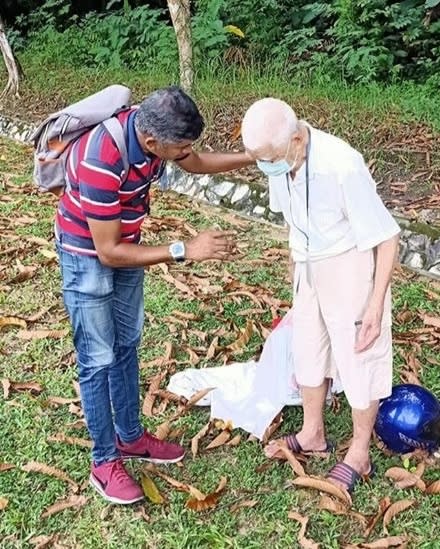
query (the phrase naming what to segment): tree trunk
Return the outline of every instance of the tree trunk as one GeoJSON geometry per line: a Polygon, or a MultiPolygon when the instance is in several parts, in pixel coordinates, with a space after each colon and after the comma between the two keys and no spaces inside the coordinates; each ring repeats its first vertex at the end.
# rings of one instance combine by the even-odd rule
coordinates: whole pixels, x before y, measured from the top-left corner
{"type": "Polygon", "coordinates": [[[191,27],[190,4],[190,0],[167,0],[168,6],[176,35],[179,54],[180,74],[180,82],[183,89],[188,92],[191,92],[194,76],[192,50],[191,27]]]}
{"type": "Polygon", "coordinates": [[[4,23],[0,15],[0,47],[8,74],[8,81],[4,89],[0,95],[0,98],[6,95],[11,94],[18,96],[20,74],[20,70],[12,51],[6,36],[4,23]]]}

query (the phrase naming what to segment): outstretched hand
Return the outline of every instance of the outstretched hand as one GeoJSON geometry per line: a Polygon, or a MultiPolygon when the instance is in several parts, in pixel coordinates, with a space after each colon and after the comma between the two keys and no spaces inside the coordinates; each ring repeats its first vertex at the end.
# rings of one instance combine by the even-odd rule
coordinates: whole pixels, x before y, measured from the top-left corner
{"type": "Polygon", "coordinates": [[[212,259],[218,259],[222,260],[229,259],[236,249],[235,232],[229,231],[208,230],[200,233],[194,238],[186,243],[186,259],[192,261],[202,261],[212,259]]]}

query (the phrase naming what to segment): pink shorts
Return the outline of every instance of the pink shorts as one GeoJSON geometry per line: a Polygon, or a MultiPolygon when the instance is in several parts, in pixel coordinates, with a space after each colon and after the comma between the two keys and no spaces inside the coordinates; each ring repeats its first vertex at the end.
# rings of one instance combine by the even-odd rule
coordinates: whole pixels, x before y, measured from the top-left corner
{"type": "Polygon", "coordinates": [[[310,285],[307,279],[307,266],[303,262],[295,264],[293,323],[293,355],[295,375],[299,385],[307,387],[316,387],[322,384],[325,378],[334,378],[338,375],[351,408],[364,409],[369,408],[370,403],[390,395],[392,386],[391,292],[389,287],[386,295],[381,333],[379,337],[371,348],[361,353],[355,353],[354,348],[359,325],[355,324],[361,321],[373,289],[374,269],[374,255],[372,250],[360,252],[355,249],[330,258],[310,262],[309,278],[310,285]]]}

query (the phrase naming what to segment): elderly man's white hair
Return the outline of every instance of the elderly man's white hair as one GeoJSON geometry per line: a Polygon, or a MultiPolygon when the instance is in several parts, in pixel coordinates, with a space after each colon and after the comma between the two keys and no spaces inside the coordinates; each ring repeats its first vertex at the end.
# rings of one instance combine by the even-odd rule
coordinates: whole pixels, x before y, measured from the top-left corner
{"type": "Polygon", "coordinates": [[[244,146],[251,151],[276,150],[287,144],[292,135],[299,130],[299,126],[297,117],[294,111],[288,104],[281,100],[273,98],[264,98],[253,103],[244,116],[242,124],[242,137],[244,146]]]}

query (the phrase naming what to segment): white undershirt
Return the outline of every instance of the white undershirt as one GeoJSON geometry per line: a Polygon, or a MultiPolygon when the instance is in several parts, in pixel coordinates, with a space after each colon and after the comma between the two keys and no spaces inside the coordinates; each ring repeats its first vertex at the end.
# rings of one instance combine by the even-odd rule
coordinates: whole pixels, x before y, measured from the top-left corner
{"type": "Polygon", "coordinates": [[[361,154],[339,138],[310,127],[311,139],[309,158],[309,215],[307,219],[306,196],[306,165],[305,161],[292,182],[290,175],[269,177],[270,210],[282,213],[290,228],[289,242],[294,261],[307,261],[307,234],[308,236],[308,258],[313,261],[337,255],[355,247],[360,251],[371,249],[400,232],[399,226],[388,211],[376,191],[376,185],[370,174],[361,154]]]}

